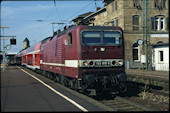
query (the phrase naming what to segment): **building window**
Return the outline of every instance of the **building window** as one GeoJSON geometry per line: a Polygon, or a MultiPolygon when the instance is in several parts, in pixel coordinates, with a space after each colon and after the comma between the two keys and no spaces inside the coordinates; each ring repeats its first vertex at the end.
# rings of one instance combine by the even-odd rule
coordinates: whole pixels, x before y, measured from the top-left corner
{"type": "MultiPolygon", "coordinates": [[[[167,23],[165,21],[165,17],[163,16],[157,16],[155,17],[151,17],[151,30],[156,30],[157,31],[161,30],[165,30],[165,23],[167,26],[167,23]]],[[[166,19],[166,21],[167,21],[167,20],[166,19]]]]}
{"type": "Polygon", "coordinates": [[[159,51],[159,62],[163,62],[164,58],[163,60],[163,51],[159,51]]]}
{"type": "Polygon", "coordinates": [[[112,13],[114,10],[114,2],[112,2],[112,13]]]}
{"type": "Polygon", "coordinates": [[[133,31],[139,31],[139,17],[140,16],[137,15],[133,16],[133,31]]]}
{"type": "Polygon", "coordinates": [[[166,20],[166,30],[169,30],[169,17],[167,17],[166,20]]]}
{"type": "Polygon", "coordinates": [[[114,26],[114,21],[112,21],[112,26],[114,26]]]}
{"type": "Polygon", "coordinates": [[[128,5],[127,1],[129,0],[124,0],[124,7],[127,7],[127,3],[128,5]]]}
{"type": "Polygon", "coordinates": [[[118,26],[118,19],[116,19],[116,26],[118,26]]]}
{"type": "Polygon", "coordinates": [[[117,1],[113,1],[112,4],[112,12],[115,10],[117,10],[117,1]]]}
{"type": "Polygon", "coordinates": [[[139,0],[133,0],[133,5],[134,7],[138,7],[139,5],[139,0]]]}
{"type": "Polygon", "coordinates": [[[133,61],[139,61],[139,47],[137,43],[133,44],[133,61]]]}
{"type": "Polygon", "coordinates": [[[165,4],[166,0],[161,0],[161,4],[162,8],[166,8],[166,4],[165,6],[166,2],[165,4]]]}
{"type": "Polygon", "coordinates": [[[155,30],[158,30],[159,24],[158,26],[159,20],[156,16],[155,18],[155,30]]]}
{"type": "Polygon", "coordinates": [[[155,17],[151,17],[151,30],[155,30],[155,17]]]}
{"type": "Polygon", "coordinates": [[[159,0],[154,0],[154,5],[155,7],[159,7],[159,0]]]}
{"type": "Polygon", "coordinates": [[[161,26],[160,30],[164,30],[164,18],[162,16],[160,21],[162,22],[160,22],[161,26]]]}
{"type": "Polygon", "coordinates": [[[160,8],[163,9],[161,8],[166,8],[166,0],[154,0],[154,7],[157,8],[155,7],[160,8]]]}
{"type": "Polygon", "coordinates": [[[115,1],[115,10],[117,10],[117,1],[115,1]]]}

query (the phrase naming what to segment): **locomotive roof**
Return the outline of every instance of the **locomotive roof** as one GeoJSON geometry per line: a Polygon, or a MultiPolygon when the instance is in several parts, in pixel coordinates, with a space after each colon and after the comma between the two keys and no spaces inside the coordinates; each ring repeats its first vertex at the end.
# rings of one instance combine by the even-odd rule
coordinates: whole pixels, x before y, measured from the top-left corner
{"type": "MultiPolygon", "coordinates": [[[[46,38],[41,41],[42,43],[40,44],[43,44],[47,42],[48,40],[52,40],[53,38],[57,36],[58,37],[73,29],[77,27],[79,26],[77,26],[71,25],[69,28],[62,31],[58,31],[55,35],[51,37],[51,36],[46,38]]],[[[87,28],[94,29],[102,29],[102,30],[106,29],[106,27],[109,29],[111,28],[114,29],[112,28],[119,30],[123,30],[119,27],[115,26],[90,26],[84,25],[78,25],[81,26],[86,26],[87,28]]]]}
{"type": "Polygon", "coordinates": [[[71,26],[67,29],[64,30],[57,33],[56,34],[56,35],[48,37],[42,40],[41,43],[42,44],[46,43],[47,41],[52,39],[52,38],[56,37],[57,34],[57,38],[58,37],[64,34],[68,31],[75,28],[77,26],[72,26],[74,25],[71,26]]]}
{"type": "Polygon", "coordinates": [[[69,27],[69,28],[62,31],[58,33],[58,36],[60,36],[64,34],[68,31],[75,28],[76,26],[73,25],[69,27]]]}
{"type": "Polygon", "coordinates": [[[45,42],[53,37],[48,37],[46,38],[41,41],[43,45],[45,43],[47,43],[45,42]]]}

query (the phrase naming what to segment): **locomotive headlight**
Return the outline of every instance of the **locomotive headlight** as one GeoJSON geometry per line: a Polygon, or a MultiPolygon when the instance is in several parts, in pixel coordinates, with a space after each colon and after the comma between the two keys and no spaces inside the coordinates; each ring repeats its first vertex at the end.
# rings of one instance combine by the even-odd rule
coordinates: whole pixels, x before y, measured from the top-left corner
{"type": "Polygon", "coordinates": [[[112,61],[112,65],[115,65],[116,63],[116,61],[112,61]]]}
{"type": "Polygon", "coordinates": [[[100,48],[100,49],[103,53],[105,50],[105,48],[100,48]]]}
{"type": "Polygon", "coordinates": [[[88,65],[87,61],[83,61],[83,66],[85,67],[89,66],[88,65]]]}
{"type": "Polygon", "coordinates": [[[123,65],[123,61],[118,61],[118,65],[121,66],[123,65]]]}
{"type": "Polygon", "coordinates": [[[94,62],[92,61],[90,61],[89,64],[90,66],[94,66],[94,62]]]}

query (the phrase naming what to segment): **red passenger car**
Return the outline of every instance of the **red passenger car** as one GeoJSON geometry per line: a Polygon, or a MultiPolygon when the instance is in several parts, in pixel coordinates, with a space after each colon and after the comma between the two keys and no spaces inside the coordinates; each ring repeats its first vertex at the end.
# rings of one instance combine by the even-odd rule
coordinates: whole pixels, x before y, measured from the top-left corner
{"type": "Polygon", "coordinates": [[[40,48],[41,42],[39,43],[34,46],[28,48],[17,55],[18,59],[21,57],[22,62],[21,65],[25,66],[34,70],[39,69],[40,69],[40,48]]]}

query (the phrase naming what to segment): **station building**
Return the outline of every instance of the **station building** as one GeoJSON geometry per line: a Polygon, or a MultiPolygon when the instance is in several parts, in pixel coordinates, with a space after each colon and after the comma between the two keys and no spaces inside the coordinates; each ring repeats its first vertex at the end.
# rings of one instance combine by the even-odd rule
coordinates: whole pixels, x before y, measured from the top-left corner
{"type": "MultiPolygon", "coordinates": [[[[144,43],[143,44],[141,45],[137,44],[137,40],[141,39],[144,42],[143,31],[143,0],[103,0],[104,6],[103,8],[98,8],[97,7],[96,12],[92,12],[88,15],[83,18],[76,18],[80,20],[73,19],[75,25],[86,24],[84,25],[95,26],[119,26],[124,30],[125,50],[125,63],[127,63],[129,68],[143,68],[143,64],[141,62],[141,57],[144,52],[144,43]]],[[[169,7],[168,5],[169,0],[148,0],[149,2],[148,16],[149,28],[148,36],[147,40],[149,45],[148,46],[148,53],[149,65],[151,69],[152,63],[152,51],[150,47],[154,44],[161,43],[169,43],[169,18],[168,11],[169,7]]]]}

